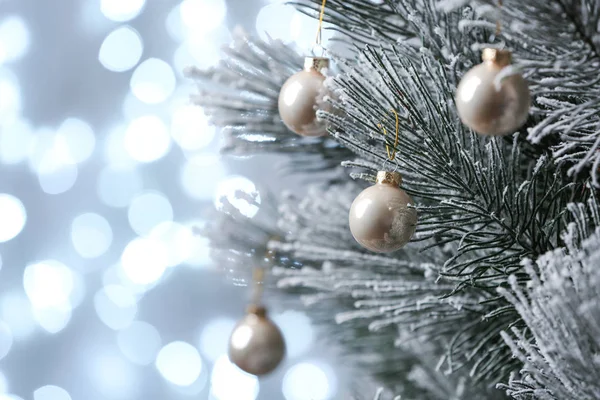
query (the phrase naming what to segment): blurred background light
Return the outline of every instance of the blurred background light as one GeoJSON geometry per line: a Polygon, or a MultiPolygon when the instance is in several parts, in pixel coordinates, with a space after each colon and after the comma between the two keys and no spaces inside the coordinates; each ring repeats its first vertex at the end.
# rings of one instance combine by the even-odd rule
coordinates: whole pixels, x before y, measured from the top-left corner
{"type": "Polygon", "coordinates": [[[24,19],[19,16],[11,15],[4,18],[0,23],[0,64],[17,60],[24,56],[27,52],[30,46],[30,34],[24,19]]]}
{"type": "Polygon", "coordinates": [[[166,155],[170,148],[170,137],[166,125],[159,117],[152,115],[147,115],[135,119],[131,121],[125,133],[124,140],[124,147],[132,159],[141,162],[152,162],[157,160],[166,155]]]}
{"type": "Polygon", "coordinates": [[[24,293],[20,291],[13,290],[3,294],[0,300],[0,319],[4,321],[9,327],[14,337],[20,339],[24,339],[31,335],[35,329],[35,322],[32,311],[31,304],[24,293]]]}
{"type": "Polygon", "coordinates": [[[52,385],[46,385],[34,391],[33,396],[33,400],[71,400],[71,397],[68,392],[64,389],[60,387],[52,385]]]}
{"type": "Polygon", "coordinates": [[[149,104],[155,104],[163,102],[174,92],[176,84],[176,78],[172,68],[169,64],[162,60],[155,58],[151,58],[142,62],[135,70],[131,78],[130,85],[133,94],[140,100],[149,104]]]}
{"type": "Polygon", "coordinates": [[[0,359],[4,358],[9,352],[13,344],[13,335],[11,330],[9,326],[5,323],[0,321],[0,359]]]}
{"type": "Polygon", "coordinates": [[[183,166],[180,178],[185,193],[190,197],[199,200],[212,200],[218,184],[225,174],[224,170],[218,156],[213,154],[199,154],[187,160],[183,166]]]}
{"type": "Polygon", "coordinates": [[[201,332],[199,340],[199,347],[203,355],[208,359],[213,362],[217,361],[223,355],[227,354],[228,348],[229,337],[236,323],[233,319],[227,318],[218,318],[208,322],[201,332]]]}
{"type": "Polygon", "coordinates": [[[229,176],[219,183],[216,190],[214,203],[217,210],[223,210],[226,203],[230,204],[239,211],[242,215],[251,218],[258,212],[261,201],[261,197],[252,181],[242,176],[229,176]]]}
{"type": "Polygon", "coordinates": [[[143,52],[143,44],[142,39],[137,31],[133,28],[129,26],[124,26],[116,29],[109,33],[103,42],[100,48],[98,58],[101,64],[108,70],[116,72],[124,72],[134,67],[141,59],[143,52]]]}
{"type": "Polygon", "coordinates": [[[152,229],[163,222],[169,222],[173,220],[173,209],[168,198],[160,192],[153,191],[142,193],[133,198],[129,206],[128,213],[128,220],[131,227],[137,234],[141,236],[149,234],[152,229]]]}
{"type": "Polygon", "coordinates": [[[110,20],[120,22],[131,20],[140,14],[145,4],[146,0],[100,0],[100,9],[103,15],[110,20]]]}
{"type": "Polygon", "coordinates": [[[33,314],[34,318],[40,327],[50,334],[55,334],[63,330],[68,324],[71,319],[72,313],[72,307],[68,303],[55,306],[42,308],[33,308],[33,314]]]}
{"type": "Polygon", "coordinates": [[[246,373],[230,362],[226,354],[217,359],[213,367],[211,378],[211,383],[210,400],[255,400],[259,392],[259,382],[257,377],[246,373]]]}
{"type": "Polygon", "coordinates": [[[0,69],[0,121],[6,121],[15,118],[20,114],[22,106],[21,91],[19,82],[16,76],[10,71],[6,69],[0,69]]]}
{"type": "Polygon", "coordinates": [[[40,186],[45,193],[53,195],[63,193],[71,189],[77,180],[78,174],[78,167],[70,158],[67,154],[62,153],[50,150],[42,158],[38,166],[38,178],[40,186]]]}
{"type": "Polygon", "coordinates": [[[125,287],[118,285],[107,285],[96,293],[94,300],[94,306],[97,314],[100,319],[105,325],[114,330],[118,330],[126,328],[132,323],[137,313],[137,303],[133,294],[125,287]]]}
{"type": "Polygon", "coordinates": [[[70,300],[74,287],[74,278],[72,270],[60,262],[53,260],[46,260],[40,262],[28,265],[24,270],[23,279],[23,284],[25,292],[34,308],[42,309],[70,305],[70,300]]]}
{"type": "Polygon", "coordinates": [[[289,310],[280,314],[272,316],[274,321],[282,331],[286,344],[286,354],[290,357],[297,357],[308,351],[314,343],[315,338],[314,331],[311,325],[310,320],[306,314],[298,311],[289,310]]]}
{"type": "Polygon", "coordinates": [[[303,400],[307,399],[316,400],[327,400],[332,398],[335,394],[335,379],[330,372],[328,375],[325,370],[319,366],[312,363],[304,362],[295,365],[287,371],[283,379],[282,390],[286,400],[303,400]]]}
{"type": "Polygon", "coordinates": [[[127,207],[136,194],[140,192],[143,187],[143,183],[141,175],[137,170],[128,167],[124,168],[108,165],[102,169],[98,177],[97,186],[97,192],[101,201],[108,206],[117,207],[127,207]]]}
{"type": "Polygon", "coordinates": [[[189,260],[195,252],[195,247],[197,243],[195,236],[190,227],[185,226],[181,224],[169,221],[165,221],[155,226],[150,232],[149,237],[160,241],[166,247],[168,261],[167,266],[171,267],[176,266],[189,260]]]}
{"type": "Polygon", "coordinates": [[[294,40],[290,27],[293,18],[297,13],[293,6],[280,3],[272,3],[261,8],[256,19],[256,30],[260,38],[267,41],[271,38],[274,39],[278,39],[288,43],[294,40]]]}
{"type": "MultiPolygon", "coordinates": [[[[207,238],[197,234],[194,234],[192,240],[192,251],[190,255],[185,263],[193,267],[204,267],[212,265],[211,263],[209,241],[207,238]]],[[[188,229],[199,228],[203,226],[205,222],[199,221],[193,221],[185,225],[188,229]]]]}
{"type": "Polygon", "coordinates": [[[15,164],[24,161],[27,157],[34,140],[30,125],[26,120],[20,119],[0,122],[0,128],[2,132],[0,136],[0,162],[7,164],[15,164]]]}
{"type": "Polygon", "coordinates": [[[130,281],[135,284],[142,285],[152,284],[160,279],[165,271],[168,263],[168,253],[163,243],[158,240],[149,238],[136,238],[127,244],[121,257],[121,262],[123,270],[130,281]]]}
{"type": "Polygon", "coordinates": [[[106,349],[100,349],[99,354],[86,357],[86,360],[91,361],[90,366],[89,376],[94,386],[103,395],[102,400],[130,400],[135,398],[140,388],[138,380],[138,376],[132,366],[122,357],[106,349]]]}
{"type": "Polygon", "coordinates": [[[66,118],[59,127],[56,133],[56,141],[64,146],[64,151],[69,158],[77,163],[85,162],[93,153],[95,146],[95,135],[90,125],[86,122],[77,118],[66,118]]]}
{"type": "Polygon", "coordinates": [[[127,327],[119,331],[117,337],[117,342],[120,350],[127,359],[134,364],[143,365],[150,365],[155,359],[161,345],[161,338],[159,333],[155,327],[145,322],[139,321],[134,321],[127,327]]]}
{"type": "Polygon", "coordinates": [[[183,149],[189,151],[197,151],[209,145],[214,139],[216,127],[209,125],[207,118],[201,108],[194,106],[185,106],[175,111],[172,117],[171,126],[171,134],[175,142],[183,149]]]}
{"type": "Polygon", "coordinates": [[[222,24],[227,12],[226,4],[224,0],[184,0],[180,6],[180,17],[184,26],[192,32],[191,34],[205,34],[217,28],[222,24]]]}
{"type": "Polygon", "coordinates": [[[4,393],[8,392],[9,388],[8,381],[4,373],[0,371],[0,393],[4,393]]]}
{"type": "Polygon", "coordinates": [[[178,341],[172,342],[163,347],[158,354],[156,360],[156,367],[163,377],[168,381],[179,386],[188,386],[193,384],[199,377],[203,367],[201,358],[195,347],[185,342],[178,341]]]}
{"type": "Polygon", "coordinates": [[[22,398],[12,394],[0,394],[0,400],[23,400],[22,398]]]}
{"type": "Polygon", "coordinates": [[[72,221],[71,228],[71,240],[74,247],[78,254],[84,258],[94,258],[100,256],[106,252],[111,245],[113,234],[110,226],[106,219],[99,215],[94,213],[85,213],[78,216],[72,221]]]}
{"type": "Polygon", "coordinates": [[[17,236],[21,232],[25,225],[27,217],[25,208],[19,199],[9,194],[1,193],[0,196],[0,242],[5,242],[10,240],[17,236]]]}

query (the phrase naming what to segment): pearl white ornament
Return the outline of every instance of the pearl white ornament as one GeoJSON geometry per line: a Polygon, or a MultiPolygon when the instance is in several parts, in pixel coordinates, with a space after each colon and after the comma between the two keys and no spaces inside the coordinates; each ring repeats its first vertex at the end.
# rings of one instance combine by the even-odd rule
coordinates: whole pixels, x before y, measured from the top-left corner
{"type": "Polygon", "coordinates": [[[274,370],[279,364],[285,355],[285,343],[281,332],[277,326],[267,317],[267,313],[265,308],[261,306],[251,306],[247,315],[237,324],[232,333],[229,342],[229,357],[232,362],[245,372],[258,376],[267,374],[274,370]]]}
{"type": "Polygon", "coordinates": [[[483,52],[482,57],[484,62],[474,67],[465,74],[458,86],[455,99],[458,113],[463,123],[478,133],[485,135],[504,135],[514,133],[527,119],[531,100],[528,85],[521,74],[511,74],[504,77],[499,76],[502,69],[510,64],[511,56],[510,51],[486,48],[483,52]]]}
{"type": "Polygon", "coordinates": [[[324,88],[323,83],[326,77],[319,71],[329,66],[329,59],[321,57],[305,57],[305,69],[293,75],[285,82],[280,91],[278,102],[279,113],[285,125],[294,132],[300,135],[313,137],[325,135],[326,131],[324,124],[316,118],[317,104],[321,101],[324,94],[324,88]]]}
{"type": "Polygon", "coordinates": [[[377,173],[377,183],[361,192],[351,205],[349,217],[350,230],[355,239],[364,247],[369,250],[382,253],[396,251],[409,242],[415,231],[417,222],[417,210],[407,206],[415,203],[406,192],[399,188],[402,180],[400,173],[381,171],[377,173]]]}

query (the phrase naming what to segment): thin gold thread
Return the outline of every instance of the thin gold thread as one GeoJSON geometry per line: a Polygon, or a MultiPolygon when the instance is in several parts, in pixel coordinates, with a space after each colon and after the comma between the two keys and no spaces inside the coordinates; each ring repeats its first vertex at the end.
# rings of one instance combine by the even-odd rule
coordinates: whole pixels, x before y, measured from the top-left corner
{"type": "Polygon", "coordinates": [[[324,16],[326,1],[328,0],[323,0],[322,3],[320,11],[319,21],[318,26],[316,37],[316,45],[321,45],[321,37],[322,25],[324,16]]]}
{"type": "Polygon", "coordinates": [[[251,303],[257,306],[260,305],[261,300],[263,292],[264,282],[265,269],[262,267],[256,267],[253,271],[253,278],[252,276],[253,284],[253,288],[252,299],[251,303]]]}
{"type": "MultiPolygon", "coordinates": [[[[397,113],[394,109],[391,109],[390,112],[393,112],[395,116],[395,136],[394,145],[392,151],[386,141],[386,150],[389,160],[392,161],[394,160],[396,155],[396,151],[399,141],[399,117],[397,113]]],[[[387,135],[387,131],[383,125],[384,124],[377,124],[378,127],[383,130],[384,137],[388,136],[387,135]]]]}

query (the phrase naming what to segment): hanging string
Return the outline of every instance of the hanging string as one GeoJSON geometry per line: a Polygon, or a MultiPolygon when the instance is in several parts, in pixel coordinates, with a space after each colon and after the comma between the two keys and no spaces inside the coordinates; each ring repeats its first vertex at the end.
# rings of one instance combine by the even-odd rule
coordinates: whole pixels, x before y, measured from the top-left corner
{"type": "MultiPolygon", "coordinates": [[[[399,117],[397,113],[394,109],[391,109],[390,112],[393,112],[395,116],[395,138],[393,148],[391,150],[386,140],[386,150],[388,157],[389,161],[393,161],[396,155],[396,151],[399,141],[399,117]]],[[[384,137],[387,137],[387,132],[383,124],[376,125],[383,130],[384,137]]]]}
{"type": "Polygon", "coordinates": [[[503,0],[498,0],[498,3],[499,15],[496,22],[496,28],[495,35],[497,38],[500,34],[502,29],[501,17],[501,13],[503,4],[503,0]]]}
{"type": "Polygon", "coordinates": [[[261,267],[256,267],[253,271],[252,282],[253,280],[253,289],[251,301],[251,305],[259,306],[261,303],[262,293],[263,295],[264,282],[265,268],[261,267]]]}
{"type": "Polygon", "coordinates": [[[328,0],[323,0],[322,3],[320,11],[319,21],[318,26],[315,43],[317,44],[315,45],[321,46],[321,42],[322,36],[321,34],[324,15],[326,2],[328,0]]]}

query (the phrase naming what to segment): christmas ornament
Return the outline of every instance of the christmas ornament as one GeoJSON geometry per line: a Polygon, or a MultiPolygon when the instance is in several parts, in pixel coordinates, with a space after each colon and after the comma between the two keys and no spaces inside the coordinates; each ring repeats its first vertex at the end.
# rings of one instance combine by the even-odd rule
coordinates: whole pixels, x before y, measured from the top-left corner
{"type": "Polygon", "coordinates": [[[323,83],[326,77],[320,72],[324,68],[328,68],[329,64],[329,59],[322,57],[305,57],[304,70],[293,75],[285,82],[280,91],[278,102],[279,113],[285,125],[291,130],[299,135],[315,137],[324,135],[326,131],[324,124],[316,118],[317,105],[324,95],[324,88],[323,83]]]}
{"type": "Polygon", "coordinates": [[[264,375],[273,371],[279,364],[282,360],[285,354],[285,343],[281,332],[277,326],[268,318],[266,309],[262,306],[250,306],[248,310],[248,315],[241,320],[234,329],[229,342],[229,357],[231,361],[241,369],[248,373],[255,375],[264,375]]]}
{"type": "Polygon", "coordinates": [[[369,250],[376,252],[393,252],[404,246],[411,238],[415,231],[417,222],[417,209],[407,206],[414,203],[410,196],[399,187],[402,181],[401,173],[395,172],[379,171],[376,184],[360,193],[351,205],[349,217],[350,230],[356,241],[369,250]]]}
{"type": "MultiPolygon", "coordinates": [[[[270,373],[279,365],[285,354],[285,343],[281,332],[275,323],[268,318],[266,308],[259,304],[262,293],[262,284],[264,273],[264,268],[255,268],[253,276],[254,290],[252,303],[248,308],[248,313],[235,327],[230,337],[229,344],[229,359],[243,371],[258,376],[270,373]]],[[[269,252],[266,257],[272,260],[273,254],[269,252]]]]}
{"type": "Polygon", "coordinates": [[[456,94],[456,104],[458,113],[463,123],[478,133],[485,135],[503,135],[512,133],[525,123],[527,119],[530,105],[530,96],[528,84],[520,73],[512,73],[503,77],[501,71],[511,63],[511,52],[504,50],[485,48],[482,54],[483,63],[474,67],[465,74],[458,86],[456,94]]]}

